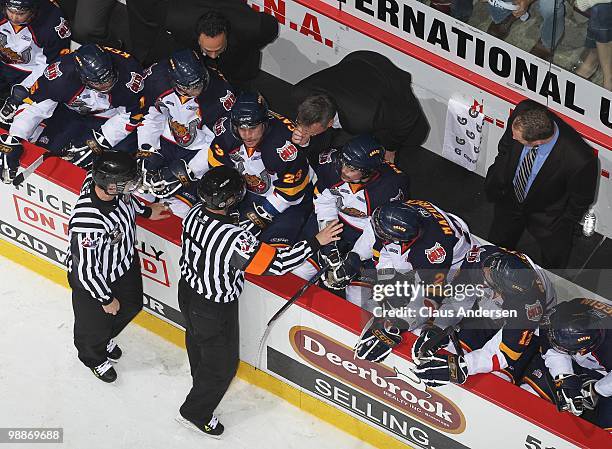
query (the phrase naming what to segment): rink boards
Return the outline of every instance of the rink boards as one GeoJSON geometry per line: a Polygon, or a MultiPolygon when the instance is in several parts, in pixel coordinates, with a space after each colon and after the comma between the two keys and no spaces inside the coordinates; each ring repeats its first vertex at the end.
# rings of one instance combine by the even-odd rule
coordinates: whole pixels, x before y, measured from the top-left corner
{"type": "MultiPolygon", "coordinates": [[[[297,289],[300,280],[290,275],[280,278],[250,277],[240,303],[242,377],[276,393],[293,403],[379,447],[409,447],[427,449],[471,448],[488,449],[492,442],[504,442],[503,448],[554,449],[579,447],[597,449],[610,446],[611,439],[606,432],[567,414],[559,414],[553,406],[491,375],[474,376],[462,387],[452,385],[426,392],[405,381],[412,339],[408,338],[382,365],[353,359],[352,351],[364,319],[357,307],[316,287],[312,288],[274,324],[260,355],[257,349],[267,321],[297,289]]],[[[62,262],[67,246],[67,226],[69,217],[84,175],[84,171],[58,159],[49,159],[18,188],[1,184],[0,237],[11,245],[1,244],[2,253],[32,267],[37,261],[63,268],[62,262]],[[15,256],[14,245],[38,257],[15,256]]],[[[157,318],[140,318],[141,324],[177,342],[182,321],[176,296],[180,250],[180,220],[173,218],[158,223],[139,219],[138,246],[143,275],[146,311],[157,318]],[[172,325],[160,325],[161,320],[172,325]]],[[[598,297],[566,282],[556,284],[561,297],[567,298],[580,295],[598,297]]],[[[25,167],[42,152],[29,144],[21,161],[25,167]]],[[[59,269],[55,268],[55,277],[64,280],[59,269]]],[[[51,271],[38,269],[43,274],[51,271]]]]}

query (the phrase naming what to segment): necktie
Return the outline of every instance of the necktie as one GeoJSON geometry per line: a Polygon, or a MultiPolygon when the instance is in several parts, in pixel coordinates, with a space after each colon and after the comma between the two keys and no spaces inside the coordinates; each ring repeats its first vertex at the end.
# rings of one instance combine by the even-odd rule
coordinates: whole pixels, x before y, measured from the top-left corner
{"type": "Polygon", "coordinates": [[[514,180],[514,190],[519,203],[522,203],[525,199],[527,192],[527,185],[537,153],[538,146],[536,145],[530,149],[523,159],[518,169],[518,173],[514,180]]]}

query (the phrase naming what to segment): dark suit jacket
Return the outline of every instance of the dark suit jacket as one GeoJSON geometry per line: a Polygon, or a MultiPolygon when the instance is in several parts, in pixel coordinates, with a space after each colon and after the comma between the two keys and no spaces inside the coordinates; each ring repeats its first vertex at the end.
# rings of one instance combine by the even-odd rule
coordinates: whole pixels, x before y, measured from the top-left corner
{"type": "Polygon", "coordinates": [[[295,85],[292,95],[295,107],[308,96],[317,93],[324,93],[330,96],[337,105],[339,120],[343,130],[328,130],[327,135],[313,141],[314,146],[318,140],[343,143],[354,134],[371,133],[389,150],[401,151],[420,146],[426,139],[429,129],[428,123],[417,99],[412,92],[410,74],[398,68],[388,59],[380,54],[368,51],[357,51],[348,55],[336,65],[311,75],[295,85]]]}
{"type": "MultiPolygon", "coordinates": [[[[597,157],[593,149],[587,145],[577,132],[552,112],[549,113],[559,128],[559,137],[554,147],[535,178],[522,205],[522,212],[528,215],[530,228],[554,230],[561,226],[576,223],[580,220],[590,205],[594,202],[599,171],[597,157]]],[[[498,145],[498,154],[493,164],[488,170],[485,182],[485,190],[488,200],[510,209],[521,209],[516,200],[512,183],[518,164],[523,145],[513,139],[511,127],[517,113],[538,104],[530,100],[520,102],[511,115],[505,132],[498,145]]]]}

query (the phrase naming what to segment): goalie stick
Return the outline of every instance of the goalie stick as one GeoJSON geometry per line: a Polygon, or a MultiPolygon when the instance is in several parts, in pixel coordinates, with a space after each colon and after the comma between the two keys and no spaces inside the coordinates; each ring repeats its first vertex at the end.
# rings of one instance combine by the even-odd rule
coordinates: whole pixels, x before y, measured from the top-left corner
{"type": "Polygon", "coordinates": [[[49,152],[46,152],[40,156],[31,164],[14,178],[12,182],[15,187],[19,186],[27,178],[46,160],[52,157],[59,157],[60,155],[49,152]]]}
{"type": "Polygon", "coordinates": [[[261,367],[261,357],[262,359],[264,345],[274,323],[288,308],[300,298],[309,287],[317,283],[329,268],[329,266],[324,266],[293,295],[272,317],[268,322],[265,330],[260,340],[257,356],[257,368],[261,367]]]}

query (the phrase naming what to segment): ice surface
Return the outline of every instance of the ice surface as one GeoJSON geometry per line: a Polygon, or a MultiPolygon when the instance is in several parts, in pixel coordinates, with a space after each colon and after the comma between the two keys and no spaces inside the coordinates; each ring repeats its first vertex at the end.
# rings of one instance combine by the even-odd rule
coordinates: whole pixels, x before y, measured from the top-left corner
{"type": "Polygon", "coordinates": [[[64,443],[39,445],[23,444],[2,444],[2,449],[31,447],[72,449],[99,448],[187,449],[191,448],[264,449],[347,449],[372,447],[296,408],[267,392],[236,378],[216,413],[226,428],[222,441],[213,440],[183,427],[173,419],[191,385],[186,352],[139,326],[130,325],[117,340],[125,354],[116,367],[119,377],[115,384],[108,385],[95,378],[78,360],[72,341],[73,318],[69,290],[50,281],[7,259],[0,257],[0,403],[0,427],[64,427],[64,443]]]}

